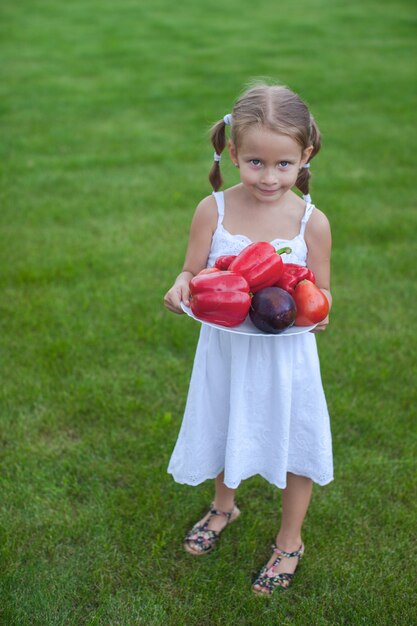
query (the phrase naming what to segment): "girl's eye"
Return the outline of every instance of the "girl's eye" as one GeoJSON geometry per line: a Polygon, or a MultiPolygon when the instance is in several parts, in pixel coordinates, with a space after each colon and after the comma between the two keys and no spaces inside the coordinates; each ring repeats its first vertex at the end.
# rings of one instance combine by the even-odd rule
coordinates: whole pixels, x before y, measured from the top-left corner
{"type": "Polygon", "coordinates": [[[258,159],[252,159],[251,162],[252,165],[256,167],[259,167],[261,165],[261,161],[258,159]]]}
{"type": "Polygon", "coordinates": [[[287,161],[282,161],[279,163],[280,167],[284,167],[285,168],[289,166],[289,162],[287,161]]]}

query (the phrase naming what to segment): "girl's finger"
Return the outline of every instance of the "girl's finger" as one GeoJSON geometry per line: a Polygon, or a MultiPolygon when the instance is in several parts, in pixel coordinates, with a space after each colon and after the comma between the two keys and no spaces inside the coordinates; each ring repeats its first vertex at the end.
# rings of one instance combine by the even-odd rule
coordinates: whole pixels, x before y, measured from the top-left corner
{"type": "Polygon", "coordinates": [[[188,287],[184,287],[182,290],[181,295],[181,299],[184,304],[188,307],[190,306],[189,295],[189,291],[188,287]]]}

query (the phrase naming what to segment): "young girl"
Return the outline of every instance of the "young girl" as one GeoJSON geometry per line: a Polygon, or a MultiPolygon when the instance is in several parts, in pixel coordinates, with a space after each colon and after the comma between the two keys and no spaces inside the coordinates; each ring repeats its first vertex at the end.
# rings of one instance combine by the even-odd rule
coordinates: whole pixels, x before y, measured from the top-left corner
{"type": "MultiPolygon", "coordinates": [[[[322,385],[315,336],[310,332],[282,337],[254,336],[233,333],[202,324],[182,426],[168,468],[177,482],[194,485],[215,477],[215,496],[209,511],[186,535],[184,547],[192,555],[203,555],[212,550],[225,526],[238,518],[240,512],[235,503],[235,492],[242,479],[258,474],[282,490],[282,518],[271,558],[254,581],[252,588],[257,594],[270,594],[276,589],[288,589],[304,549],[301,533],[314,482],[324,486],[334,478],[329,417],[322,385]]],[[[305,103],[286,87],[260,84],[251,88],[238,99],[232,111],[213,126],[211,137],[215,152],[210,178],[214,193],[200,201],[192,221],[189,242],[183,269],[164,299],[165,306],[174,313],[182,313],[181,301],[189,306],[189,282],[202,268],[213,265],[217,256],[237,254],[253,241],[270,241],[276,249],[288,245],[293,252],[282,256],[284,261],[309,266],[329,302],[331,237],[328,219],[311,202],[309,191],[310,164],[320,147],[320,132],[305,103]],[[231,160],[240,171],[240,183],[221,192],[220,157],[226,145],[226,129],[231,128],[228,150],[231,160]],[[304,194],[302,198],[292,190],[295,186],[304,194]]],[[[313,332],[325,331],[328,323],[327,317],[313,332]]]]}

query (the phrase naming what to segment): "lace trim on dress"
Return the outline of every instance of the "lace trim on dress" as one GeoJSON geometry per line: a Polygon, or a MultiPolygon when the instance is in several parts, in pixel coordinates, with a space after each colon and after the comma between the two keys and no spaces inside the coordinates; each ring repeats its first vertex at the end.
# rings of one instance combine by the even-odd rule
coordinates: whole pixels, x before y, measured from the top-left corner
{"type": "MultiPolygon", "coordinates": [[[[223,225],[225,207],[224,196],[224,192],[213,192],[213,195],[216,201],[218,212],[218,217],[217,228],[220,228],[231,237],[235,237],[241,240],[246,240],[249,244],[254,242],[250,238],[245,235],[239,234],[231,234],[223,225]]],[[[305,229],[308,221],[312,214],[315,207],[313,204],[307,202],[304,214],[301,220],[299,233],[293,239],[276,238],[270,242],[273,246],[275,242],[289,242],[293,241],[298,237],[304,238],[305,229]]]]}

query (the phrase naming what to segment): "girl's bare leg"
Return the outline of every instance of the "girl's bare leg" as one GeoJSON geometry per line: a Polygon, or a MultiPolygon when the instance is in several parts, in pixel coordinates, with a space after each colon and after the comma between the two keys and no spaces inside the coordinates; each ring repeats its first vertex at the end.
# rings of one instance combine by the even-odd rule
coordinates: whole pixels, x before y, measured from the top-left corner
{"type": "MultiPolygon", "coordinates": [[[[301,531],[310,501],[312,492],[312,482],[309,478],[289,473],[287,475],[287,487],[282,490],[282,511],[281,526],[276,538],[276,547],[287,552],[293,552],[298,550],[302,542],[301,531]]],[[[293,573],[298,565],[298,559],[282,557],[281,561],[274,569],[274,574],[283,573],[293,573]]],[[[269,568],[278,556],[274,553],[268,563],[269,568]]],[[[266,591],[257,584],[254,588],[262,591],[266,591]]]]}
{"type": "Polygon", "coordinates": [[[236,490],[227,487],[224,483],[224,472],[222,472],[215,478],[215,491],[214,508],[226,512],[233,510],[235,495],[236,490]]]}
{"type": "Polygon", "coordinates": [[[276,538],[276,543],[277,547],[285,551],[290,552],[298,550],[302,542],[301,533],[302,526],[307,512],[311,497],[313,484],[311,479],[293,474],[287,473],[287,487],[282,492],[282,509],[281,526],[276,538]]]}
{"type": "MultiPolygon", "coordinates": [[[[213,507],[218,510],[224,512],[228,512],[232,511],[234,507],[235,489],[231,489],[226,486],[223,481],[224,479],[224,472],[222,472],[215,478],[215,494],[213,507]]],[[[227,523],[227,518],[224,516],[216,516],[211,517],[208,527],[208,529],[219,531],[225,527],[227,523]]],[[[208,516],[205,516],[199,523],[204,523],[208,516]]]]}

